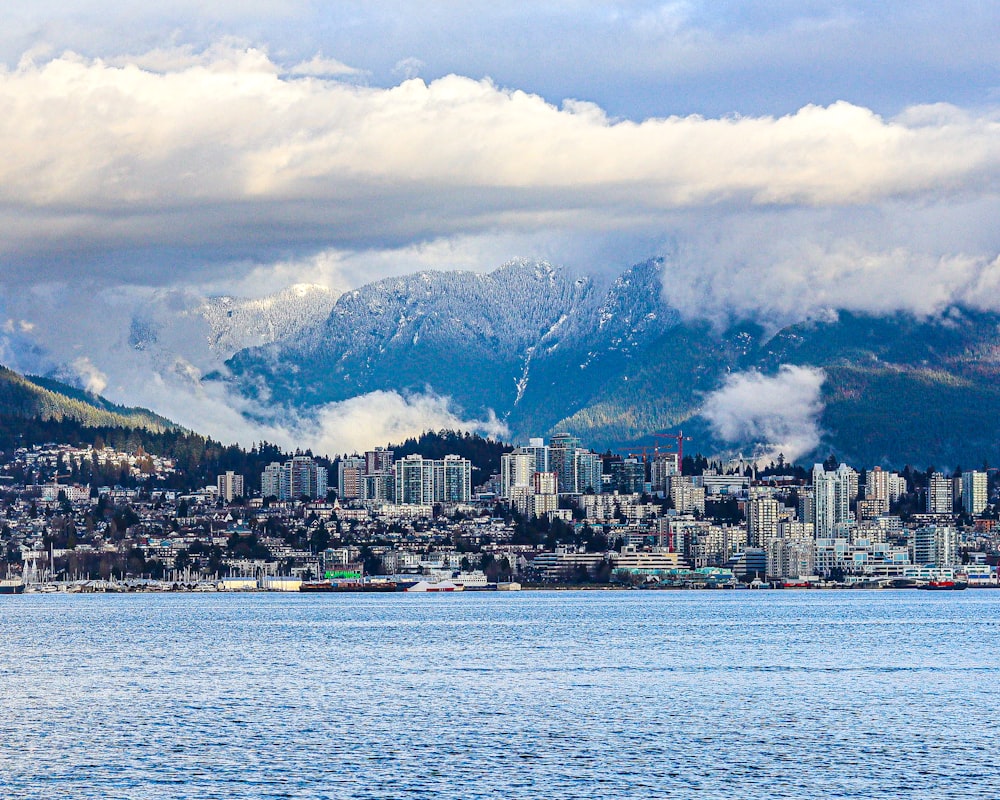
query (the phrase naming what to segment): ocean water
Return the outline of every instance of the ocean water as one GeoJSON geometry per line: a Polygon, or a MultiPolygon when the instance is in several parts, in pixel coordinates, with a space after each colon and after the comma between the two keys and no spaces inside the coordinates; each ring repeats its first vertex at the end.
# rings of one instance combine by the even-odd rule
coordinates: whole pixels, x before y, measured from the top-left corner
{"type": "Polygon", "coordinates": [[[995,729],[1000,668],[1000,592],[531,592],[412,596],[236,594],[118,595],[31,595],[0,597],[0,796],[23,798],[967,798],[1000,797],[1000,737],[995,729]]]}

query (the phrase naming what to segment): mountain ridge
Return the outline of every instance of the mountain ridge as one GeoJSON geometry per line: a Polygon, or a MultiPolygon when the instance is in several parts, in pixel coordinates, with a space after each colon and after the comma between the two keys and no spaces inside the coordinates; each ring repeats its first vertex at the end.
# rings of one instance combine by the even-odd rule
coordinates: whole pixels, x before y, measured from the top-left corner
{"type": "Polygon", "coordinates": [[[339,297],[318,341],[277,342],[241,351],[227,362],[237,392],[300,411],[377,390],[447,395],[467,414],[494,412],[508,424],[515,440],[567,429],[599,449],[649,441],[652,433],[684,424],[699,432],[698,446],[706,452],[740,445],[719,440],[701,413],[704,401],[734,373],[753,372],[774,376],[784,364],[823,369],[821,439],[814,455],[832,451],[863,462],[892,464],[1000,460],[1000,426],[988,421],[1000,415],[1000,393],[991,386],[1000,375],[1000,316],[952,307],[933,319],[901,313],[877,316],[841,311],[771,331],[754,321],[736,322],[722,330],[706,321],[686,320],[669,303],[669,264],[659,258],[630,267],[606,286],[543,262],[513,261],[488,274],[424,272],[375,282],[339,297]],[[952,429],[920,423],[920,415],[895,413],[886,392],[915,397],[929,410],[939,403],[952,429]]]}

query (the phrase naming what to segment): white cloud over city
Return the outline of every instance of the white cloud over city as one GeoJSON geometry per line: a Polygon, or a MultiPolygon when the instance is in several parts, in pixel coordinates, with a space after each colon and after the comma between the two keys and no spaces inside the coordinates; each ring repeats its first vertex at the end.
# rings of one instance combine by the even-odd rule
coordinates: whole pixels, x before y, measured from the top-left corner
{"type": "MultiPolygon", "coordinates": [[[[615,122],[594,104],[567,100],[559,107],[524,92],[452,74],[427,84],[416,78],[388,88],[363,87],[338,80],[287,76],[261,51],[233,46],[182,59],[165,71],[65,54],[43,62],[27,61],[0,76],[0,94],[7,112],[0,124],[0,142],[8,156],[0,169],[4,257],[10,260],[77,251],[100,267],[102,251],[171,248],[202,252],[323,244],[350,249],[377,249],[493,230],[606,232],[674,226],[673,212],[726,208],[851,207],[906,200],[916,203],[993,196],[1000,173],[1000,124],[992,113],[972,113],[946,104],[912,109],[888,119],[846,102],[804,108],[784,116],[705,118],[695,116],[615,122]]],[[[151,270],[169,280],[167,264],[151,270]]]]}
{"type": "Polygon", "coordinates": [[[755,371],[731,374],[719,389],[707,396],[701,411],[716,437],[737,447],[759,448],[743,455],[774,460],[780,453],[789,462],[812,452],[819,446],[821,437],[819,418],[822,411],[821,390],[826,377],[821,369],[784,364],[775,375],[766,375],[755,371]]]}

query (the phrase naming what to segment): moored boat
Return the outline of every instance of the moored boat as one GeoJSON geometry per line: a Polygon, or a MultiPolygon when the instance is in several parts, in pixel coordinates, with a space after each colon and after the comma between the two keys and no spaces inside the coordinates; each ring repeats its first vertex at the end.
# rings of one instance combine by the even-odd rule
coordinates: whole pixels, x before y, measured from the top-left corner
{"type": "Polygon", "coordinates": [[[922,590],[944,590],[948,591],[963,590],[968,587],[968,583],[949,580],[931,580],[925,583],[919,584],[916,588],[922,590]]]}
{"type": "Polygon", "coordinates": [[[0,580],[0,594],[22,594],[25,590],[25,584],[21,578],[4,578],[0,580]]]}
{"type": "Polygon", "coordinates": [[[389,581],[352,580],[321,580],[302,582],[299,587],[299,592],[397,592],[397,583],[389,581]]]}

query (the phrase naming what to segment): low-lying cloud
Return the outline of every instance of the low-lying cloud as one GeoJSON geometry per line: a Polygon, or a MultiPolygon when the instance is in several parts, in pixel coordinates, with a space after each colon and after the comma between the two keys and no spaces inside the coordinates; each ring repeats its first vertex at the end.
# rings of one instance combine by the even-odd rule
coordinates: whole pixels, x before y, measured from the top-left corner
{"type": "Polygon", "coordinates": [[[125,405],[146,407],[192,430],[246,446],[266,439],[287,449],[308,448],[323,454],[350,452],[404,440],[428,430],[452,429],[503,437],[509,430],[492,412],[483,419],[468,418],[448,397],[429,392],[404,395],[393,391],[377,391],[305,411],[274,407],[235,394],[227,381],[205,379],[211,372],[226,373],[225,360],[239,347],[267,342],[325,319],[335,295],[308,285],[256,300],[212,299],[194,291],[120,287],[86,292],[86,302],[79,302],[73,285],[48,285],[20,295],[0,295],[0,362],[21,372],[51,375],[125,405]],[[58,326],[45,316],[47,309],[59,307],[58,326]]]}
{"type": "Polygon", "coordinates": [[[507,428],[492,412],[485,420],[465,420],[453,406],[450,398],[432,393],[404,395],[394,391],[375,391],[346,400],[328,404],[320,408],[316,414],[298,422],[297,429],[300,440],[316,442],[314,448],[324,453],[341,453],[362,452],[376,445],[387,443],[398,443],[429,430],[456,430],[474,432],[500,439],[510,434],[507,428]]]}
{"type": "Polygon", "coordinates": [[[348,454],[403,441],[429,430],[449,430],[466,431],[502,439],[509,434],[507,427],[491,412],[485,420],[467,419],[454,405],[450,398],[430,392],[404,395],[394,391],[375,391],[306,411],[262,406],[244,398],[233,395],[225,385],[208,383],[185,388],[170,385],[164,380],[160,387],[173,395],[173,399],[157,404],[171,418],[196,430],[210,433],[215,438],[249,447],[254,442],[269,441],[289,450],[301,448],[325,455],[348,454]]]}
{"type": "Polygon", "coordinates": [[[707,396],[701,412],[716,437],[737,447],[749,447],[755,456],[774,459],[780,452],[789,462],[814,451],[820,444],[819,418],[822,412],[821,388],[826,376],[822,369],[783,364],[775,375],[769,376],[756,371],[731,374],[720,389],[707,396]]]}

